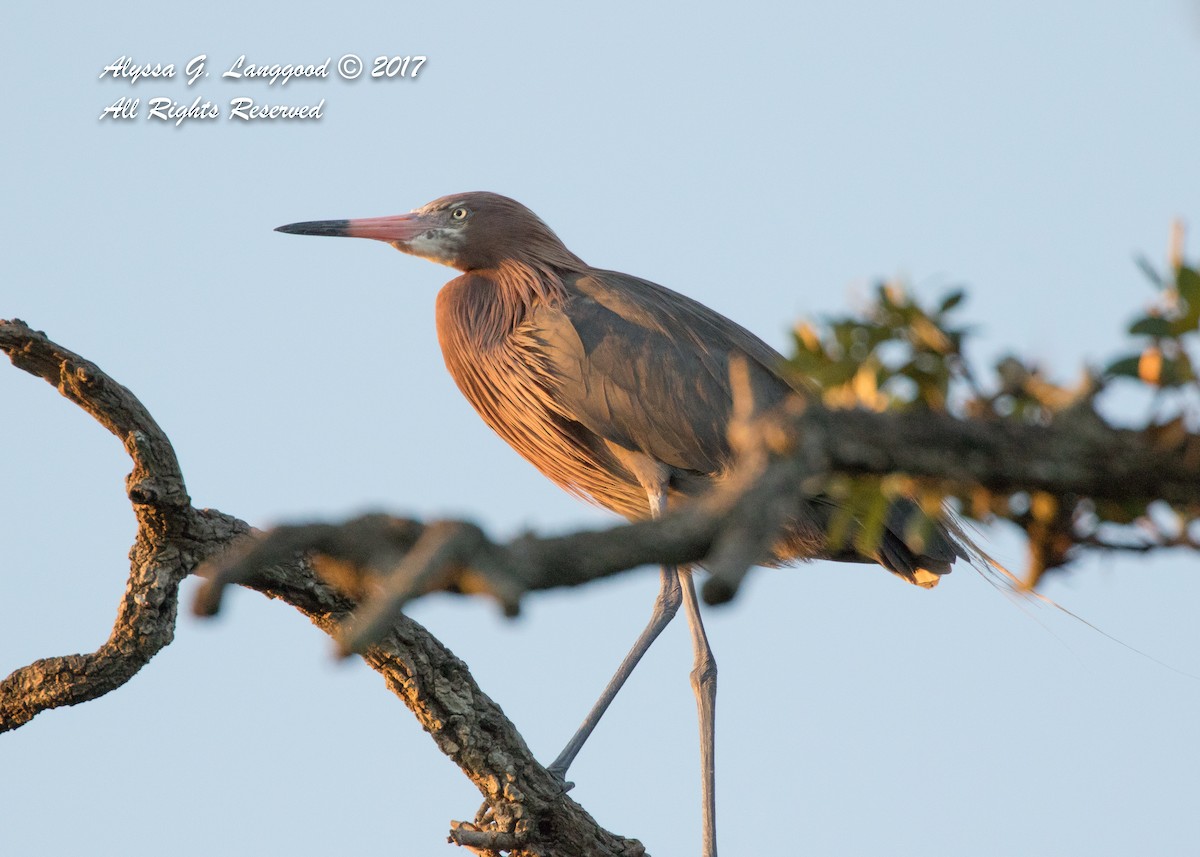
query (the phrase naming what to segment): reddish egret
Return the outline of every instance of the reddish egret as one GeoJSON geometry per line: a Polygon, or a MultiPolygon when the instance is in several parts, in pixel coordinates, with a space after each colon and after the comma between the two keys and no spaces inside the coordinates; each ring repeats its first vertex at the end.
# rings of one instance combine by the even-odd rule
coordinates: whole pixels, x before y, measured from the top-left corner
{"type": "MultiPolygon", "coordinates": [[[[493,193],[474,192],[444,197],[404,215],[368,219],[304,222],[278,227],[287,233],[371,238],[464,272],[444,286],[437,298],[437,330],[446,365],[460,389],[488,425],[544,474],[566,490],[633,519],[659,515],[664,509],[701,492],[727,474],[732,456],[725,432],[733,409],[729,365],[732,354],[744,356],[755,408],[768,409],[794,391],[781,372],[782,357],[750,332],[698,302],[653,283],[621,273],[593,268],[572,253],[540,218],[518,202],[493,193]]],[[[691,677],[699,711],[703,784],[704,855],[716,855],[713,751],[716,666],[703,629],[690,569],[663,567],[658,597],[648,624],[574,737],[549,768],[561,778],[641,656],[684,604],[696,656],[691,677]]],[[[828,544],[824,535],[830,504],[818,497],[792,523],[768,560],[825,559],[878,563],[907,581],[931,587],[964,550],[940,524],[918,552],[900,536],[916,505],[902,501],[895,504],[879,548],[871,557],[828,544]]]]}

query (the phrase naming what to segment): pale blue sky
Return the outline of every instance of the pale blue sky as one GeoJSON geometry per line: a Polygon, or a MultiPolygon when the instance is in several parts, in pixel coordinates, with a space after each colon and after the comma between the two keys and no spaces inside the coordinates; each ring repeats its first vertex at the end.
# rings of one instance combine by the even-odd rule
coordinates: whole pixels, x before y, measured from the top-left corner
{"type": "MultiPolygon", "coordinates": [[[[367,242],[299,240],[270,231],[286,221],[395,214],[455,190],[495,190],[526,202],[586,261],[653,279],[709,303],[783,348],[794,319],[846,311],[878,276],[907,276],[925,296],[963,282],[983,357],[1013,346],[1066,376],[1113,353],[1123,324],[1152,295],[1131,260],[1140,253],[1161,261],[1173,217],[1193,225],[1192,258],[1200,251],[1200,13],[1195,2],[813,3],[661,4],[461,3],[292,4],[262,10],[221,1],[176,12],[153,4],[4,10],[0,57],[5,110],[0,317],[20,317],[100,365],[141,397],[173,439],[194,499],[259,524],[368,509],[476,519],[496,535],[604,524],[611,518],[560,493],[484,427],[445,374],[433,331],[433,297],[452,272],[367,242]],[[99,111],[122,95],[327,104],[320,123],[100,123],[99,111]],[[254,62],[317,62],[346,53],[428,55],[417,81],[232,82],[216,76],[242,53],[254,62]],[[97,80],[101,67],[121,56],[180,64],[205,52],[213,74],[197,84],[97,80]]],[[[1172,672],[1058,613],[1012,605],[968,569],[926,593],[867,567],[820,565],[755,574],[736,604],[707,614],[718,663],[718,839],[725,854],[1178,855],[1196,853],[1199,680],[1172,672]]],[[[440,854],[449,819],[473,814],[479,796],[365,666],[334,664],[327,639],[287,608],[236,592],[217,623],[181,618],[176,641],[123,690],[85,706],[45,714],[0,742],[0,830],[11,854],[440,854]]],[[[133,521],[121,484],[129,465],[118,443],[42,382],[0,366],[0,541],[0,674],[38,657],[93,649],[105,638],[124,585],[133,521]]],[[[649,613],[657,575],[641,572],[584,590],[533,597],[515,623],[485,603],[435,597],[412,611],[465,660],[545,760],[557,754],[649,613]]],[[[639,837],[657,857],[698,852],[699,790],[688,640],[682,621],[658,642],[572,769],[578,799],[610,830],[639,837]]],[[[1116,637],[1187,673],[1200,674],[1200,562],[1179,553],[1151,561],[1089,559],[1045,592],[1116,637]]],[[[1021,543],[1000,529],[982,536],[1001,560],[1020,565],[1021,543]]]]}

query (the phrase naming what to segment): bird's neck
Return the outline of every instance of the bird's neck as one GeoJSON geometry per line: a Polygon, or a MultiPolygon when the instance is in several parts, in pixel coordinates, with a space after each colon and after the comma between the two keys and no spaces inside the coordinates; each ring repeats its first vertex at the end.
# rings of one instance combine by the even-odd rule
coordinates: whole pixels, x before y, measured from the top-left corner
{"type": "Polygon", "coordinates": [[[496,303],[513,314],[512,324],[515,328],[537,305],[554,305],[564,300],[566,292],[561,276],[553,267],[536,262],[513,259],[507,259],[486,273],[497,289],[496,303]]]}
{"type": "Polygon", "coordinates": [[[438,330],[444,351],[480,354],[508,344],[513,334],[538,306],[556,306],[566,300],[566,288],[560,274],[551,268],[516,260],[507,260],[492,268],[471,270],[446,285],[438,295],[437,320],[438,330]]]}

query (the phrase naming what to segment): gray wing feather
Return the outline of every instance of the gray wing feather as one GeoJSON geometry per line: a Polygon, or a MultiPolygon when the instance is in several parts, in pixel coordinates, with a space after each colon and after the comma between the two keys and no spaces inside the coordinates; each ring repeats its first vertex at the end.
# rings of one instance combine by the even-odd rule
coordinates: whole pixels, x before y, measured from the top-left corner
{"type": "Polygon", "coordinates": [[[600,271],[567,280],[569,299],[560,307],[541,306],[530,319],[531,333],[546,342],[557,378],[556,397],[574,418],[601,437],[681,470],[707,474],[719,473],[730,459],[726,431],[732,410],[729,361],[734,353],[748,357],[755,405],[762,409],[778,403],[793,389],[778,372],[784,358],[744,328],[687,297],[650,282],[614,272],[600,271]]]}

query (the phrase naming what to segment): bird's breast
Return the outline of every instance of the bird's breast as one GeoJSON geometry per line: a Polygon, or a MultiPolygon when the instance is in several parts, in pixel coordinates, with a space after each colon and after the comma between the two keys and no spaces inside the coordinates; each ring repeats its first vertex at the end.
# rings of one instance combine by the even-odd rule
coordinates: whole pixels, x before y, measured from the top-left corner
{"type": "Polygon", "coordinates": [[[547,359],[544,344],[523,308],[504,304],[486,279],[465,275],[444,286],[437,299],[437,332],[445,363],[457,386],[485,422],[515,450],[555,483],[572,493],[629,516],[644,515],[645,497],[607,450],[603,442],[574,419],[555,394],[560,380],[547,359]]]}

